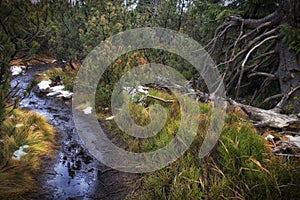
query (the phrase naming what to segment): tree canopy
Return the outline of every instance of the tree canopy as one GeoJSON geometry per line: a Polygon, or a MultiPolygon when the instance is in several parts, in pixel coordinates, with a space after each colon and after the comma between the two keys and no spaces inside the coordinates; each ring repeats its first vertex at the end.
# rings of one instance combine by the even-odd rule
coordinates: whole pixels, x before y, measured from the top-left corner
{"type": "MultiPolygon", "coordinates": [[[[299,67],[300,39],[299,2],[295,0],[288,1],[276,0],[236,0],[232,1],[214,0],[207,0],[197,1],[191,0],[107,1],[98,0],[72,1],[59,0],[35,1],[3,1],[1,3],[1,60],[1,88],[7,88],[8,68],[8,62],[21,56],[28,56],[40,52],[46,52],[55,56],[62,65],[66,63],[81,62],[90,51],[102,41],[111,36],[122,31],[145,26],[170,28],[188,35],[204,46],[214,59],[223,78],[228,96],[238,101],[265,108],[277,108],[280,112],[295,113],[300,113],[300,92],[299,88],[300,82],[299,67]]],[[[140,55],[149,62],[153,61],[171,64],[188,78],[193,79],[195,89],[206,90],[201,76],[183,60],[172,55],[157,51],[146,51],[140,55]]],[[[2,99],[7,96],[5,91],[1,96],[2,99]]]]}

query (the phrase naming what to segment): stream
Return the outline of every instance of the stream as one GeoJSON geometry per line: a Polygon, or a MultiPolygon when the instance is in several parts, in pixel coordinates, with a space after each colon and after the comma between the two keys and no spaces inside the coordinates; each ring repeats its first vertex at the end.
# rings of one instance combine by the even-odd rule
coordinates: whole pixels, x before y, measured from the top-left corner
{"type": "MultiPolygon", "coordinates": [[[[95,159],[86,149],[83,145],[77,133],[72,116],[71,104],[71,100],[63,100],[56,97],[48,97],[44,94],[41,94],[31,91],[30,94],[25,96],[19,103],[19,108],[30,110],[43,116],[56,130],[58,149],[55,158],[51,159],[46,159],[44,164],[42,173],[36,178],[40,184],[40,188],[27,196],[31,199],[124,199],[127,194],[132,190],[132,183],[136,175],[120,172],[107,167],[95,159]]],[[[24,92],[30,85],[31,81],[35,74],[43,72],[56,66],[53,64],[43,64],[39,65],[35,65],[28,69],[24,75],[15,76],[10,85],[17,96],[22,97],[24,92]]]]}

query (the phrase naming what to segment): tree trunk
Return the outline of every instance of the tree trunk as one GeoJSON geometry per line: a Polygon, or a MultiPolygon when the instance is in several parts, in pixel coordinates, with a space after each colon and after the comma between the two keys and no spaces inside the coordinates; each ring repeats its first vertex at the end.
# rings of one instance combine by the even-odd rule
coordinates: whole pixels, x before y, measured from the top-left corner
{"type": "Polygon", "coordinates": [[[282,107],[285,112],[290,113],[300,113],[300,87],[299,89],[300,83],[300,64],[294,52],[288,49],[288,46],[282,42],[280,42],[278,46],[279,47],[280,57],[280,64],[278,70],[278,75],[282,94],[284,94],[286,98],[285,99],[282,103],[282,107]]]}
{"type": "MultiPolygon", "coordinates": [[[[281,91],[285,98],[282,104],[283,111],[290,113],[300,113],[300,60],[298,54],[298,58],[294,51],[290,50],[287,44],[282,41],[279,41],[277,46],[280,57],[280,62],[277,74],[279,78],[280,86],[281,91]]],[[[300,26],[300,4],[298,0],[289,0],[282,3],[280,15],[281,20],[280,25],[285,24],[295,27],[300,26]]]]}

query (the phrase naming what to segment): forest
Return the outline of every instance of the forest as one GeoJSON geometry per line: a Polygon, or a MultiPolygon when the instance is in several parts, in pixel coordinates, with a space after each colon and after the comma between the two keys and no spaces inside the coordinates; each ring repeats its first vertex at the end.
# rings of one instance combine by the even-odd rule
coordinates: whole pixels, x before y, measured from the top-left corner
{"type": "Polygon", "coordinates": [[[300,195],[300,0],[116,0],[112,1],[92,0],[0,0],[0,199],[298,199],[300,195]]]}

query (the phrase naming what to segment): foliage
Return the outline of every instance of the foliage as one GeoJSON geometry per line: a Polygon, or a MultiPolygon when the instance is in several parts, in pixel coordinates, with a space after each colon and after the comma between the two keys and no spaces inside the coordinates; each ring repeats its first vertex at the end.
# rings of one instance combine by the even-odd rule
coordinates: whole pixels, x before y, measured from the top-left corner
{"type": "Polygon", "coordinates": [[[82,50],[83,46],[79,36],[79,29],[84,26],[85,17],[84,16],[84,10],[78,6],[71,6],[65,1],[57,1],[50,4],[46,11],[50,16],[47,21],[47,32],[49,39],[48,44],[50,51],[62,64],[65,62],[77,62],[83,59],[82,50]]]}
{"type": "MultiPolygon", "coordinates": [[[[7,108],[10,104],[9,89],[10,74],[9,66],[10,60],[35,54],[38,50],[49,51],[63,64],[67,63],[82,62],[89,52],[106,39],[117,33],[135,28],[148,26],[169,28],[188,35],[205,46],[218,64],[232,56],[236,61],[218,69],[226,75],[225,80],[229,94],[236,94],[237,79],[241,77],[241,91],[237,96],[257,105],[261,104],[264,100],[279,93],[280,87],[278,81],[270,81],[260,77],[239,76],[238,72],[242,72],[241,63],[249,51],[262,40],[270,35],[258,38],[275,27],[258,27],[256,32],[238,25],[228,31],[218,28],[223,23],[228,26],[230,16],[259,19],[275,11],[283,1],[263,0],[237,0],[228,2],[220,0],[186,1],[163,0],[154,5],[152,1],[125,1],[131,4],[138,3],[137,9],[129,9],[122,0],[112,1],[93,0],[79,1],[73,5],[64,0],[53,1],[48,0],[33,4],[29,0],[21,1],[14,0],[9,1],[1,0],[0,5],[0,57],[1,61],[0,78],[0,145],[1,149],[0,188],[1,194],[13,193],[18,194],[30,189],[30,184],[24,184],[33,181],[31,172],[40,168],[41,156],[48,156],[53,146],[53,130],[47,126],[43,120],[29,112],[14,110],[11,119],[7,108]],[[22,144],[29,144],[28,154],[16,163],[10,159],[14,151],[22,144]],[[21,120],[24,125],[18,128],[14,125],[21,120]],[[234,56],[244,49],[248,50],[240,56],[234,56]],[[242,28],[244,37],[239,38],[242,28]],[[16,188],[15,192],[7,189],[7,185],[10,189],[16,188]]],[[[263,142],[251,125],[239,119],[240,117],[231,113],[222,134],[220,142],[210,157],[200,160],[197,156],[198,149],[205,135],[209,120],[210,106],[199,103],[201,124],[197,137],[190,150],[183,155],[179,160],[163,169],[146,175],[142,178],[142,190],[133,194],[132,198],[146,199],[259,198],[296,198],[299,194],[298,186],[300,185],[299,164],[298,160],[263,156],[265,150],[263,142]]],[[[107,109],[109,105],[114,85],[126,71],[138,65],[154,62],[168,65],[178,70],[188,79],[199,79],[199,74],[185,60],[171,53],[155,50],[144,49],[121,56],[110,65],[100,80],[96,94],[96,109],[102,118],[108,116],[107,109]]],[[[158,103],[166,108],[168,115],[167,124],[160,133],[150,139],[140,140],[129,136],[116,128],[115,122],[103,122],[113,134],[114,139],[126,143],[126,148],[133,152],[145,152],[154,150],[163,146],[170,141],[180,124],[180,109],[177,102],[170,104],[147,98],[145,102],[148,106],[158,103]]],[[[273,47],[271,41],[262,45],[250,54],[244,69],[248,75],[258,69],[262,72],[275,74],[274,66],[279,63],[278,54],[272,54],[269,48],[273,47]],[[269,53],[270,57],[262,58],[258,56],[269,53]],[[258,63],[263,67],[257,68],[258,63]]],[[[300,50],[300,42],[297,18],[294,24],[288,23],[281,26],[284,41],[289,45],[289,49],[299,54],[300,50]]],[[[131,115],[137,124],[144,125],[150,122],[148,111],[145,107],[132,101],[130,105],[131,115]]],[[[54,79],[57,74],[61,76],[67,88],[71,90],[76,73],[65,72],[59,68],[46,72],[47,78],[54,79]]],[[[168,99],[174,99],[173,95],[166,92],[152,89],[149,94],[168,99]]],[[[271,101],[267,106],[271,107],[275,103],[271,101]]]]}
{"type": "Polygon", "coordinates": [[[295,51],[298,56],[300,52],[300,32],[298,28],[292,26],[287,24],[283,24],[281,27],[281,30],[284,34],[285,35],[283,39],[288,45],[289,49],[295,51]]]}
{"type": "Polygon", "coordinates": [[[0,24],[1,22],[0,31],[0,68],[1,66],[0,75],[0,125],[8,110],[6,108],[15,103],[10,101],[11,96],[9,96],[9,84],[10,80],[9,63],[14,59],[18,57],[24,57],[32,55],[36,53],[40,48],[41,44],[44,44],[45,38],[42,36],[44,32],[44,21],[43,14],[44,8],[37,5],[33,6],[30,1],[21,1],[14,0],[10,1],[0,1],[1,12],[0,13],[0,24]]]}
{"type": "Polygon", "coordinates": [[[269,14],[273,12],[277,9],[280,2],[280,0],[246,0],[248,1],[242,0],[234,0],[236,1],[231,1],[228,6],[229,7],[235,9],[240,10],[242,15],[246,18],[250,18],[255,19],[264,17],[269,14]]]}

